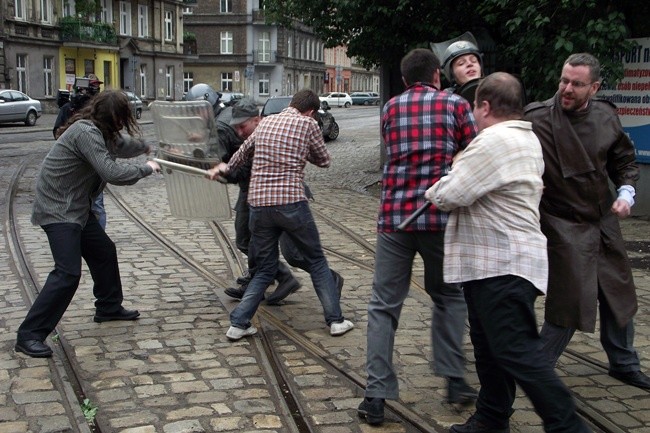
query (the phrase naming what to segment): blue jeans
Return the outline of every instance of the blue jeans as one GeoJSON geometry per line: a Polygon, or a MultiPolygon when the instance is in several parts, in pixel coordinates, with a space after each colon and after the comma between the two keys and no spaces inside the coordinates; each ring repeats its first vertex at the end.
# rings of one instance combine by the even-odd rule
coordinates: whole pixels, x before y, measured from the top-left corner
{"type": "Polygon", "coordinates": [[[398,399],[398,382],[392,361],[394,340],[403,304],[409,292],[412,266],[415,254],[419,253],[423,260],[425,269],[425,289],[433,301],[432,326],[431,331],[435,373],[441,376],[460,378],[464,376],[464,364],[465,360],[462,344],[467,314],[465,302],[460,285],[444,283],[442,269],[444,253],[444,232],[430,232],[379,233],[377,237],[374,278],[371,297],[368,307],[367,358],[366,366],[368,377],[365,395],[370,398],[375,397],[393,399],[398,399]]]}
{"type": "Polygon", "coordinates": [[[106,213],[104,205],[104,196],[102,191],[94,200],[92,204],[91,211],[95,216],[99,223],[102,229],[106,229],[107,220],[106,213]]]}
{"type": "Polygon", "coordinates": [[[568,389],[558,377],[543,350],[543,344],[538,332],[535,318],[534,303],[539,293],[533,284],[523,278],[511,275],[495,277],[463,283],[470,326],[470,335],[474,350],[477,372],[481,386],[476,406],[476,419],[487,426],[494,428],[504,428],[508,427],[516,392],[516,383],[525,392],[544,424],[544,431],[548,433],[581,433],[590,431],[576,414],[575,404],[568,389]]]}
{"type": "Polygon", "coordinates": [[[332,323],[344,320],[340,307],[338,290],[321,246],[318,230],[315,223],[307,202],[303,201],[286,205],[259,207],[250,207],[250,215],[251,245],[249,249],[257,268],[255,273],[240,303],[230,314],[231,324],[242,329],[249,328],[251,320],[264,296],[265,290],[274,280],[278,268],[279,240],[283,231],[292,240],[303,257],[314,288],[323,308],[325,320],[328,326],[332,323]]]}

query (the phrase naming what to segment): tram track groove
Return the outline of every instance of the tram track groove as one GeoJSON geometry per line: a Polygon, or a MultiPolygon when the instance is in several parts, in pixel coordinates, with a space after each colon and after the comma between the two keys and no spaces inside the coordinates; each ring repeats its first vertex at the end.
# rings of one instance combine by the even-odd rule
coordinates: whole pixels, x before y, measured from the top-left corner
{"type": "MultiPolygon", "coordinates": [[[[276,363],[274,358],[268,354],[271,349],[269,342],[264,333],[259,321],[255,317],[252,323],[258,327],[258,333],[262,334],[260,339],[253,338],[252,341],[263,362],[268,377],[273,378],[277,386],[275,388],[278,394],[279,400],[285,402],[284,409],[285,420],[290,420],[289,425],[284,425],[293,433],[312,433],[316,432],[311,426],[295,416],[295,408],[300,407],[295,398],[281,390],[290,389],[283,376],[279,371],[282,367],[276,363]]],[[[226,286],[227,282],[195,260],[188,253],[177,247],[159,231],[149,224],[115,191],[109,187],[110,194],[120,209],[137,225],[141,227],[148,235],[201,276],[221,287],[226,286]]],[[[242,270],[243,265],[233,245],[221,224],[216,221],[209,221],[208,224],[216,238],[216,242],[220,245],[230,264],[233,276],[237,270],[242,270]]]]}
{"type": "MultiPolygon", "coordinates": [[[[262,323],[272,324],[273,328],[280,332],[322,363],[326,364],[340,375],[349,381],[350,385],[362,389],[365,379],[358,375],[348,372],[344,366],[335,362],[328,353],[274,316],[265,305],[260,305],[253,321],[258,328],[263,349],[267,355],[264,361],[270,365],[280,389],[288,392],[281,392],[298,433],[314,433],[319,431],[307,421],[308,417],[298,399],[294,396],[295,392],[285,371],[272,348],[273,346],[265,331],[266,327],[262,323]]],[[[162,245],[201,275],[217,284],[224,283],[213,272],[192,259],[189,254],[179,248],[174,247],[172,242],[164,239],[164,235],[153,227],[143,221],[143,217],[133,210],[119,195],[116,191],[111,191],[111,195],[118,205],[136,224],[141,226],[151,236],[162,245]]],[[[434,427],[404,405],[396,401],[386,401],[386,408],[393,412],[402,423],[406,423],[412,427],[409,431],[428,433],[441,433],[445,428],[439,425],[434,427]]],[[[216,220],[209,222],[216,237],[228,237],[226,232],[216,220]]],[[[231,241],[223,239],[216,239],[218,244],[226,246],[223,250],[225,254],[237,255],[235,250],[227,245],[232,245],[231,241]]],[[[240,268],[240,264],[235,265],[237,260],[231,258],[227,260],[234,265],[233,272],[240,268]]]]}
{"type": "MultiPolygon", "coordinates": [[[[278,320],[271,314],[265,306],[261,305],[258,311],[261,317],[301,347],[320,359],[360,388],[364,387],[365,379],[346,372],[343,366],[339,365],[328,357],[326,353],[320,350],[307,339],[278,320]]],[[[593,408],[581,396],[574,393],[578,412],[593,427],[595,432],[606,433],[625,433],[627,430],[619,429],[616,425],[599,414],[598,410],[593,408]]],[[[374,246],[364,238],[321,210],[315,210],[314,214],[328,225],[348,236],[348,239],[360,246],[374,256],[374,246]]],[[[386,407],[415,426],[420,431],[437,431],[427,429],[426,421],[420,424],[412,418],[406,418],[410,415],[416,415],[405,406],[398,402],[386,401],[386,407]]],[[[366,262],[358,260],[348,254],[341,253],[334,248],[324,248],[327,252],[336,256],[367,271],[372,272],[374,267],[366,262]]],[[[600,362],[568,348],[566,353],[572,355],[580,362],[597,368],[602,372],[606,373],[606,367],[600,362]]],[[[426,294],[422,283],[413,278],[411,285],[426,294]]],[[[219,230],[218,234],[227,237],[225,230],[219,230]]],[[[332,207],[325,203],[324,207],[332,207]]],[[[358,215],[367,218],[367,216],[358,215]]]]}
{"type": "MultiPolygon", "coordinates": [[[[209,223],[215,225],[212,229],[216,238],[223,237],[220,243],[220,248],[224,251],[224,255],[232,253],[233,257],[229,262],[229,266],[234,274],[238,268],[241,271],[243,264],[234,257],[238,255],[232,245],[232,242],[227,240],[228,234],[222,224],[218,223],[209,223]],[[226,249],[231,252],[226,253],[226,249]],[[229,247],[225,246],[230,243],[229,247]]],[[[309,339],[294,331],[285,325],[281,328],[277,323],[283,323],[273,315],[267,312],[267,308],[263,306],[260,310],[262,316],[266,323],[270,324],[284,335],[301,346],[308,346],[306,342],[312,343],[309,339]]],[[[191,254],[184,252],[188,259],[194,262],[191,266],[196,270],[201,269],[205,269],[207,273],[199,272],[203,275],[211,275],[211,281],[219,286],[223,286],[228,283],[225,279],[215,274],[213,270],[208,270],[204,265],[192,259],[191,254]]],[[[597,410],[588,407],[594,414],[597,421],[596,425],[603,426],[599,431],[608,432],[626,432],[627,430],[618,428],[606,418],[599,415],[597,410]]],[[[345,371],[344,367],[333,360],[329,360],[326,352],[321,351],[309,352],[314,353],[331,367],[338,371],[345,371]]],[[[398,414],[402,413],[408,415],[409,409],[404,405],[405,410],[401,410],[400,403],[393,405],[392,402],[387,402],[387,407],[392,411],[398,414]]],[[[357,386],[362,387],[365,380],[360,377],[356,377],[352,374],[353,378],[347,378],[357,386]]],[[[355,265],[368,271],[372,271],[371,266],[364,262],[357,261],[355,265]]],[[[355,260],[348,254],[338,254],[339,257],[351,263],[355,260]]],[[[174,241],[168,241],[168,243],[161,242],[162,245],[171,248],[175,247],[174,241]]],[[[139,215],[134,218],[128,217],[137,222],[143,220],[139,215]]],[[[13,237],[20,237],[17,228],[13,237]]],[[[263,348],[258,348],[258,353],[267,350],[263,348]]],[[[419,429],[418,431],[439,431],[433,430],[419,429]]],[[[333,254],[337,253],[335,249],[328,251],[333,254]]],[[[594,361],[593,365],[598,367],[598,361],[594,361]]],[[[65,345],[65,336],[63,336],[62,345],[65,345]]],[[[164,235],[160,234],[160,239],[165,239],[164,235]]],[[[13,197],[10,197],[7,202],[13,201],[13,197]]],[[[152,238],[160,240],[151,234],[152,238]]],[[[571,354],[570,349],[566,353],[571,354]]],[[[602,369],[603,364],[599,363],[602,369]]],[[[317,345],[313,346],[320,349],[317,345]]],[[[5,221],[9,221],[8,217],[5,221]]],[[[36,281],[36,276],[33,280],[36,281]]],[[[35,287],[38,284],[34,283],[35,287]]]]}
{"type": "MultiPolygon", "coordinates": [[[[15,170],[5,194],[6,210],[4,221],[4,232],[9,252],[21,281],[21,291],[27,307],[32,305],[38,294],[40,285],[22,244],[18,226],[16,222],[14,205],[19,184],[24,172],[30,165],[34,165],[38,155],[32,154],[24,156],[15,170]]],[[[56,327],[55,334],[57,343],[51,346],[56,356],[49,361],[54,380],[67,402],[64,406],[70,420],[74,420],[73,428],[80,433],[102,433],[101,427],[96,423],[91,424],[87,421],[81,408],[86,397],[81,384],[81,380],[76,373],[70,353],[70,349],[65,338],[56,327]]]]}
{"type": "MultiPolygon", "coordinates": [[[[621,429],[593,408],[580,396],[574,393],[578,413],[589,423],[603,433],[626,433],[628,430],[621,429]]],[[[363,238],[355,233],[335,219],[330,217],[325,211],[319,210],[314,210],[315,214],[332,226],[347,234],[351,234],[350,238],[364,248],[374,255],[374,246],[363,238]]],[[[590,357],[582,354],[572,348],[567,348],[563,355],[571,358],[583,364],[591,366],[603,374],[608,374],[608,368],[606,364],[590,357]]],[[[334,205],[328,202],[324,202],[319,205],[323,207],[351,213],[363,218],[368,216],[360,212],[356,212],[341,206],[334,205]]],[[[425,291],[424,287],[419,281],[412,279],[411,285],[420,290],[425,291]]],[[[639,298],[639,301],[643,302],[644,298],[639,298]]],[[[562,369],[561,365],[557,368],[562,369]]],[[[465,325],[469,328],[469,324],[465,325]]]]}

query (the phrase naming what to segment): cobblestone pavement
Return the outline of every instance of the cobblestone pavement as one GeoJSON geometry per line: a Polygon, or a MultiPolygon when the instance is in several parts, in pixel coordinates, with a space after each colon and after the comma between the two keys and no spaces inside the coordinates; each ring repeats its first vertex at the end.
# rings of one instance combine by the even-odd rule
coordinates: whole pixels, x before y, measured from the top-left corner
{"type": "MultiPolygon", "coordinates": [[[[13,352],[16,330],[28,309],[25,294],[30,288],[22,271],[15,266],[7,220],[7,195],[0,197],[4,225],[0,259],[0,432],[89,432],[63,364],[64,346],[88,400],[98,407],[97,422],[102,431],[128,433],[226,431],[291,432],[283,422],[289,414],[275,379],[264,362],[259,337],[232,343],[223,336],[229,324],[228,311],[236,304],[223,295],[222,285],[231,282],[233,276],[206,223],[176,220],[168,215],[161,178],[153,176],[134,186],[111,189],[142,217],[216,276],[216,282],[194,272],[127,217],[111,195],[107,195],[108,232],[118,247],[126,306],[140,309],[143,317],[136,322],[92,323],[94,311],[90,277],[85,270],[78,292],[58,328],[61,337],[47,340],[56,350],[52,360],[33,359],[13,352]]],[[[322,313],[306,273],[296,272],[304,287],[279,307],[262,307],[279,321],[290,325],[297,337],[328,358],[327,364],[285,335],[265,325],[305,413],[322,433],[408,431],[405,426],[391,419],[379,430],[358,422],[355,411],[363,391],[343,378],[338,368],[356,378],[364,379],[366,315],[373,271],[335,255],[328,255],[329,264],[346,278],[341,307],[345,315],[356,323],[355,329],[341,338],[330,338],[322,320],[322,313]]],[[[340,138],[329,145],[334,163],[329,170],[309,169],[306,175],[317,199],[312,203],[324,246],[372,265],[372,256],[319,214],[332,216],[373,245],[375,240],[374,223],[377,207],[376,188],[360,192],[380,179],[377,129],[368,129],[347,137],[343,128],[340,138]]],[[[440,431],[469,417],[472,408],[457,409],[445,403],[444,379],[434,376],[430,368],[432,357],[429,341],[431,305],[427,295],[413,288],[404,308],[395,345],[395,361],[400,378],[400,403],[440,431]]],[[[650,432],[650,393],[622,385],[594,366],[585,365],[570,356],[563,356],[558,371],[579,399],[589,402],[606,421],[629,433],[650,432]]],[[[649,268],[650,222],[636,218],[623,221],[641,304],[636,320],[636,346],[645,369],[650,365],[650,272],[649,268]]],[[[40,284],[53,266],[44,232],[28,223],[35,170],[32,164],[26,170],[15,201],[18,231],[40,284]]],[[[0,181],[6,190],[20,159],[33,152],[42,157],[49,143],[36,143],[20,157],[21,149],[0,146],[0,181]]],[[[512,432],[542,432],[541,424],[527,399],[520,392],[512,422],[512,432]]],[[[596,334],[576,334],[569,348],[607,363],[596,334]]],[[[471,345],[466,340],[468,380],[477,387],[471,345]]],[[[422,265],[416,261],[413,277],[422,280],[422,265]]],[[[233,224],[227,220],[223,226],[234,239],[233,224]]],[[[229,189],[233,204],[236,188],[229,189]]]]}

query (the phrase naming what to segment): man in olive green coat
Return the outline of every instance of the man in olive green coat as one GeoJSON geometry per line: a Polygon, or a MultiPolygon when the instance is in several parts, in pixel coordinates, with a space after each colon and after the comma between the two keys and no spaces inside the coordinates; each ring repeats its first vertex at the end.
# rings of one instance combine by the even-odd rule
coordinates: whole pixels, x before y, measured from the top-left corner
{"type": "Polygon", "coordinates": [[[564,63],[557,93],[547,101],[533,103],[526,107],[526,119],[532,122],[543,148],[545,167],[543,179],[545,187],[540,206],[542,230],[548,239],[549,281],[544,324],[540,333],[554,365],[576,330],[594,332],[598,307],[600,314],[600,338],[610,363],[609,375],[631,385],[650,390],[650,378],[640,371],[639,358],[633,346],[634,327],[633,318],[637,310],[636,292],[618,220],[629,216],[634,200],[636,182],[639,176],[633,145],[623,130],[613,104],[593,98],[600,87],[600,66],[598,60],[588,53],[572,54],[564,63]],[[609,184],[610,179],[617,190],[617,196],[613,197],[609,184]]]}

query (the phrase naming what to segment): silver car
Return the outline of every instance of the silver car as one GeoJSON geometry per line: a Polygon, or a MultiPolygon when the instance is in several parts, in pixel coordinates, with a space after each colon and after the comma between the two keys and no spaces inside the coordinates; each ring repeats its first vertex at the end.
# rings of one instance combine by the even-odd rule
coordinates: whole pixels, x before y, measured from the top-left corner
{"type": "Polygon", "coordinates": [[[140,119],[142,114],[143,107],[143,103],[141,99],[131,91],[122,91],[126,95],[129,100],[129,103],[136,119],[140,119]]]}
{"type": "Polygon", "coordinates": [[[42,115],[42,109],[40,101],[31,98],[27,95],[19,91],[13,90],[0,90],[0,123],[19,122],[23,122],[28,126],[35,126],[38,117],[42,115]]]}

